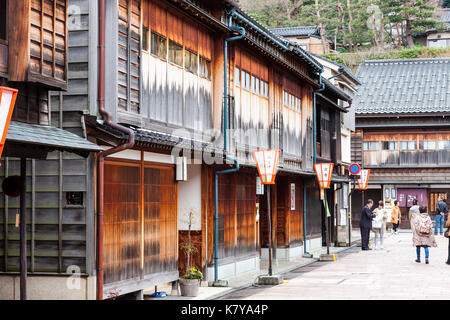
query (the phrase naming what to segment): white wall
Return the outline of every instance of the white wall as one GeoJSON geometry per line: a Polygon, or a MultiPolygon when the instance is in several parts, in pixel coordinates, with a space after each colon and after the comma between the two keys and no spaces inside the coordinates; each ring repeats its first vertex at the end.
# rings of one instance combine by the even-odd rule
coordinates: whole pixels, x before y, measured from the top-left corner
{"type": "Polygon", "coordinates": [[[178,226],[179,230],[188,230],[189,212],[193,209],[193,225],[191,226],[191,230],[201,230],[201,165],[187,165],[187,181],[180,181],[178,187],[178,218],[179,216],[178,226]]]}

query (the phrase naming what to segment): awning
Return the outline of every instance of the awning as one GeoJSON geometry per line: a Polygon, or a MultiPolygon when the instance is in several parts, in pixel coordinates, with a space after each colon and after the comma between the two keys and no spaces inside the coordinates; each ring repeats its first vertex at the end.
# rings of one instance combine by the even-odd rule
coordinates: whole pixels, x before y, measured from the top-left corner
{"type": "Polygon", "coordinates": [[[48,152],[55,151],[65,151],[75,153],[84,157],[88,156],[90,152],[96,152],[103,151],[103,148],[71,132],[55,127],[42,125],[21,123],[22,122],[11,121],[8,131],[3,156],[32,158],[45,159],[48,152]]]}

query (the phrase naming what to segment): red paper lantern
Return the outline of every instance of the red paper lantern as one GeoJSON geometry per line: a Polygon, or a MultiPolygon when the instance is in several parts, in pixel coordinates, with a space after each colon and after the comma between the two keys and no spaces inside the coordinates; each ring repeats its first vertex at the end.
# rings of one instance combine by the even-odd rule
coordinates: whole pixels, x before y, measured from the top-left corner
{"type": "Polygon", "coordinates": [[[18,91],[19,90],[11,88],[5,87],[0,87],[0,158],[4,147],[7,134],[11,118],[13,112],[18,91]]]}
{"type": "Polygon", "coordinates": [[[317,163],[319,164],[314,164],[314,167],[319,184],[320,189],[329,189],[331,184],[332,173],[334,165],[333,163],[317,163]]]}
{"type": "Polygon", "coordinates": [[[280,150],[262,150],[253,152],[255,161],[256,162],[262,185],[263,184],[275,184],[275,180],[278,167],[278,163],[280,154],[280,150]]]}
{"type": "Polygon", "coordinates": [[[358,185],[359,190],[366,190],[368,186],[368,183],[370,175],[370,169],[364,169],[360,171],[360,179],[357,179],[358,185]]]}

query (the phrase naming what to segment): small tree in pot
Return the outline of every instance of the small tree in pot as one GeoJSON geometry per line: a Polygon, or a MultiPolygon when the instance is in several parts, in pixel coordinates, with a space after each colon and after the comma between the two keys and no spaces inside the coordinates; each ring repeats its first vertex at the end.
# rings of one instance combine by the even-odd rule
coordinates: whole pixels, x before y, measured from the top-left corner
{"type": "Polygon", "coordinates": [[[188,226],[188,241],[181,244],[181,249],[185,252],[187,260],[186,267],[186,271],[185,275],[181,276],[179,280],[180,288],[182,296],[189,296],[194,297],[198,295],[198,292],[201,281],[203,278],[203,273],[194,267],[191,267],[191,254],[198,251],[194,244],[192,244],[191,239],[191,228],[195,218],[194,215],[195,212],[191,209],[189,213],[187,222],[188,226]]]}

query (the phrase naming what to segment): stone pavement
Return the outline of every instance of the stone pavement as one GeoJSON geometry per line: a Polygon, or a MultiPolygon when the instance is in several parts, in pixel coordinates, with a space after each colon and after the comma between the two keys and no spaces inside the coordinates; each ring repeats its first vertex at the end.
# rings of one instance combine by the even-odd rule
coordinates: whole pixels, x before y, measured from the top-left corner
{"type": "Polygon", "coordinates": [[[340,299],[344,300],[377,299],[399,300],[404,299],[450,299],[450,289],[448,285],[450,278],[450,266],[446,264],[448,249],[448,240],[442,236],[437,236],[438,248],[430,248],[430,264],[426,265],[424,261],[424,253],[422,249],[422,263],[415,263],[415,249],[412,245],[412,232],[402,232],[397,235],[387,237],[384,242],[384,250],[361,251],[359,247],[354,247],[338,255],[337,262],[318,262],[294,270],[284,275],[285,283],[277,286],[266,286],[252,287],[234,292],[221,298],[224,299],[242,299],[246,300],[259,299],[283,299],[340,299]]]}
{"type": "MultiPolygon", "coordinates": [[[[265,259],[260,261],[260,271],[251,273],[244,274],[240,276],[226,279],[228,282],[228,287],[223,288],[219,287],[208,287],[206,282],[199,289],[199,293],[197,297],[184,297],[171,294],[171,286],[168,284],[157,287],[157,290],[167,292],[170,296],[163,298],[154,298],[148,297],[156,290],[152,289],[144,292],[145,298],[147,300],[165,299],[166,300],[203,300],[216,299],[240,289],[246,288],[252,286],[260,275],[268,275],[268,260],[265,259]]],[[[279,260],[273,262],[273,274],[284,274],[303,266],[306,266],[318,261],[320,254],[326,253],[326,246],[310,252],[313,256],[313,258],[307,258],[299,257],[289,261],[279,260]]],[[[352,236],[352,243],[355,244],[360,240],[360,233],[359,229],[353,229],[352,236]]],[[[349,249],[349,247],[330,247],[330,254],[337,254],[349,249]]]]}

